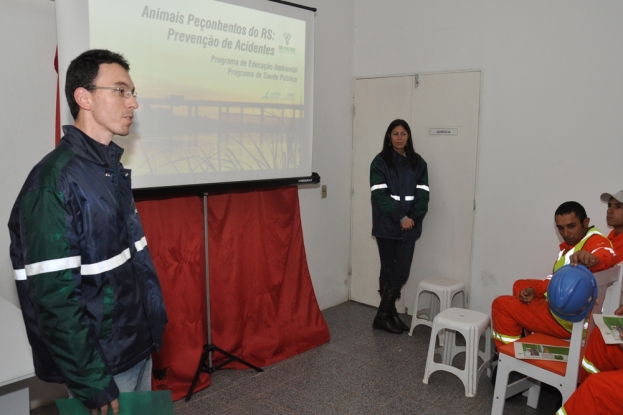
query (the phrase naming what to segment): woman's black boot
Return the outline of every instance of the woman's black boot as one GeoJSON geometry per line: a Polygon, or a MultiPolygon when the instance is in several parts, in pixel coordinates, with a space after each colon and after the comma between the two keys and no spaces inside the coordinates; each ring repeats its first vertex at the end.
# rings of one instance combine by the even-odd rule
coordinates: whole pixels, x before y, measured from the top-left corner
{"type": "Polygon", "coordinates": [[[392,308],[391,317],[395,326],[399,328],[404,332],[406,332],[410,330],[410,326],[409,328],[401,319],[398,314],[396,307],[395,308],[395,303],[393,303],[392,308]]]}
{"type": "Polygon", "coordinates": [[[392,290],[386,288],[382,296],[378,310],[373,322],[373,328],[384,330],[387,332],[397,334],[402,334],[403,330],[395,325],[393,319],[392,312],[397,296],[400,292],[399,290],[392,290]]]}
{"type": "MultiPolygon", "coordinates": [[[[393,321],[395,326],[399,328],[403,331],[406,332],[411,329],[403,322],[399,316],[394,302],[392,305],[391,317],[393,321]]],[[[380,288],[378,292],[381,296],[387,286],[386,282],[379,279],[379,286],[380,288]]],[[[397,301],[400,297],[400,292],[396,299],[397,301]]]]}

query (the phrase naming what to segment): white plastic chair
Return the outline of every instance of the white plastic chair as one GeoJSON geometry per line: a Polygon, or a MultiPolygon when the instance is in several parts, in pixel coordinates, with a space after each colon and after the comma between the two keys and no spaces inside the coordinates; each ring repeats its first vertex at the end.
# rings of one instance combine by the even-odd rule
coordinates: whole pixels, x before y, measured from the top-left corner
{"type": "MultiPolygon", "coordinates": [[[[461,293],[462,297],[462,307],[466,308],[466,290],[463,282],[449,278],[441,277],[430,277],[419,282],[418,285],[412,320],[409,334],[411,337],[415,327],[420,324],[432,327],[434,318],[437,313],[452,307],[452,301],[455,295],[461,293]],[[430,294],[430,301],[428,309],[419,309],[420,305],[420,297],[424,294],[430,294]],[[427,319],[420,318],[420,316],[425,314],[427,319]]],[[[440,340],[443,345],[443,339],[440,335],[440,340]]]]}
{"type": "Polygon", "coordinates": [[[519,393],[527,391],[528,405],[536,410],[540,393],[541,383],[546,383],[558,389],[562,396],[564,403],[576,389],[580,365],[580,358],[582,350],[582,338],[584,326],[584,321],[573,323],[573,329],[570,342],[539,333],[532,334],[517,341],[520,342],[561,346],[566,346],[570,348],[567,362],[563,362],[540,360],[523,360],[514,358],[514,343],[510,343],[498,349],[499,357],[497,368],[497,374],[491,415],[502,415],[506,399],[519,393]],[[514,371],[528,376],[509,385],[508,380],[509,374],[514,371]]]}
{"type": "Polygon", "coordinates": [[[623,262],[610,269],[598,272],[594,274],[599,288],[598,300],[602,307],[596,307],[593,311],[594,314],[613,314],[616,309],[621,305],[621,294],[623,287],[623,262]]]}
{"type": "Polygon", "coordinates": [[[449,308],[437,314],[434,320],[430,339],[423,383],[428,384],[428,379],[433,372],[440,370],[452,373],[461,379],[465,387],[465,395],[473,398],[476,394],[478,381],[483,372],[490,367],[491,357],[491,335],[490,320],[488,315],[477,311],[458,308],[449,308]],[[465,351],[465,366],[463,370],[451,365],[455,355],[465,351]],[[441,330],[445,330],[445,344],[435,349],[436,336],[441,330]],[[462,333],[467,345],[463,346],[456,345],[455,340],[456,332],[462,333]],[[480,352],[479,345],[480,339],[484,334],[485,340],[485,350],[480,352]],[[434,354],[441,354],[441,363],[434,362],[434,354]],[[484,361],[478,367],[478,357],[484,361]]]}

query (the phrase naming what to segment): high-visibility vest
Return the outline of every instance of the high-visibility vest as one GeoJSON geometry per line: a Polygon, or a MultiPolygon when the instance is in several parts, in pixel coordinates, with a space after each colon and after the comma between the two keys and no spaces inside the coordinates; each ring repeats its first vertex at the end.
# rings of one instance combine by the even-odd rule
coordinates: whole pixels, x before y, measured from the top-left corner
{"type": "MultiPolygon", "coordinates": [[[[561,267],[570,263],[570,256],[577,252],[581,250],[586,242],[591,236],[595,235],[599,235],[604,236],[597,228],[593,226],[589,230],[583,239],[579,242],[571,249],[566,252],[562,249],[559,253],[558,258],[554,266],[554,273],[561,267]]],[[[571,333],[572,331],[573,323],[569,321],[563,319],[557,316],[550,310],[550,312],[555,320],[564,328],[571,333]]],[[[544,296],[547,300],[547,291],[544,296]]]]}
{"type": "Polygon", "coordinates": [[[566,252],[563,250],[560,251],[556,262],[553,271],[555,272],[561,267],[570,263],[570,256],[577,252],[581,250],[588,239],[592,236],[597,234],[605,237],[597,228],[593,226],[589,230],[583,239],[579,242],[571,249],[566,252]]]}

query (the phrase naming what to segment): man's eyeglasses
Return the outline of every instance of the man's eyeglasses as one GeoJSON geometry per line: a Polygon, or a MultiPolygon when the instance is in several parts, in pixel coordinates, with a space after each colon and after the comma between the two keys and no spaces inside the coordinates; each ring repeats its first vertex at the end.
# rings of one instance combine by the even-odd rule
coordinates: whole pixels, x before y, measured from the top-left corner
{"type": "Polygon", "coordinates": [[[124,98],[129,98],[132,96],[137,99],[137,92],[134,90],[127,90],[126,88],[122,87],[109,87],[95,86],[91,85],[86,88],[88,90],[102,89],[107,90],[111,90],[116,91],[119,95],[120,96],[124,98]]]}

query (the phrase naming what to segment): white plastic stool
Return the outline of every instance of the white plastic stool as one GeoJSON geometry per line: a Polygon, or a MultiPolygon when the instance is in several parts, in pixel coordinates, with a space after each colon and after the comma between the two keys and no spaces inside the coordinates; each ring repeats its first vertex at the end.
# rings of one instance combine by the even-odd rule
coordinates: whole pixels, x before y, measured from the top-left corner
{"type": "Polygon", "coordinates": [[[491,338],[490,319],[486,314],[476,311],[458,308],[450,308],[441,312],[435,317],[430,339],[423,383],[428,384],[428,379],[434,371],[443,370],[452,373],[461,379],[465,386],[465,393],[467,397],[474,397],[477,390],[478,381],[483,372],[490,367],[491,359],[491,338]],[[466,352],[464,370],[452,366],[453,358],[460,352],[466,352]],[[440,331],[446,329],[446,340],[445,345],[435,349],[436,334],[440,331]],[[455,341],[456,332],[460,333],[465,337],[466,346],[456,346],[455,341]],[[480,337],[485,334],[485,350],[480,352],[479,345],[480,337]],[[442,363],[435,363],[433,359],[436,352],[442,356],[442,363]],[[484,361],[478,368],[478,357],[484,361]]]}
{"type": "Polygon", "coordinates": [[[413,331],[416,326],[422,324],[432,327],[435,315],[439,312],[452,307],[452,300],[456,294],[462,293],[462,307],[466,307],[466,297],[465,285],[463,282],[449,278],[439,277],[432,277],[419,281],[409,335],[412,336],[413,331]],[[431,294],[430,305],[428,309],[419,310],[419,302],[421,294],[431,294]],[[418,318],[425,313],[428,319],[418,318]]]}

